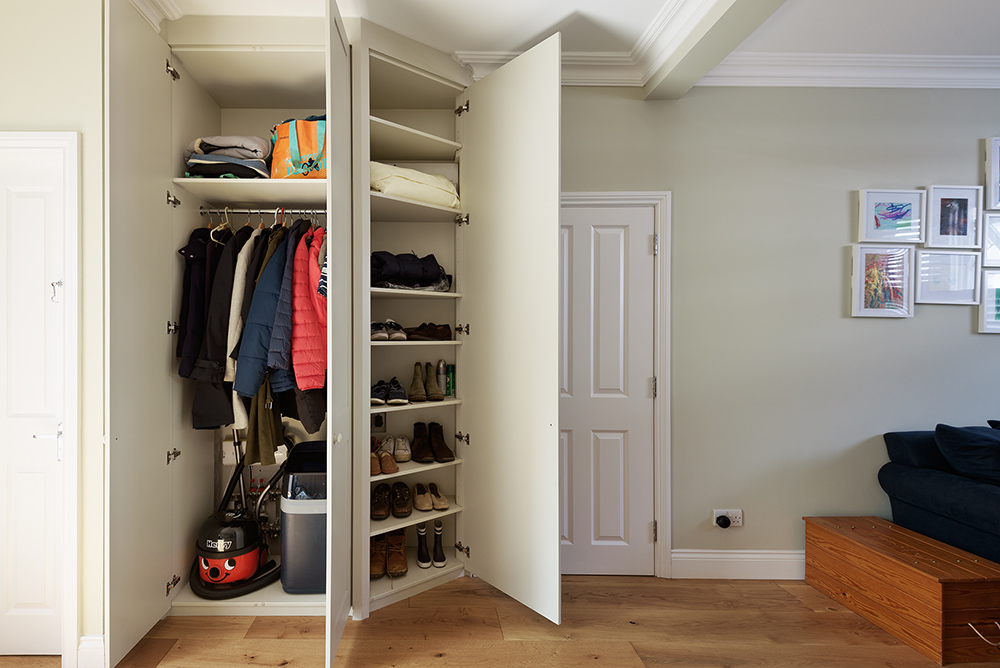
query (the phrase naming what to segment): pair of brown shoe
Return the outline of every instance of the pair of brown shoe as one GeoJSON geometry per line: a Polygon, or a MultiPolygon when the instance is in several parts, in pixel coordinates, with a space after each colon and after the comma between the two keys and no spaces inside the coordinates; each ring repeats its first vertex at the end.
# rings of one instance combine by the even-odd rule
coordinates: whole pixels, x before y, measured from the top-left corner
{"type": "Polygon", "coordinates": [[[398,518],[408,517],[412,513],[413,507],[413,497],[407,484],[400,482],[396,482],[390,487],[388,483],[380,483],[371,491],[370,516],[372,520],[381,520],[386,519],[391,515],[398,518]]]}
{"type": "Polygon", "coordinates": [[[408,570],[406,548],[405,533],[402,528],[385,534],[381,534],[370,539],[370,579],[377,579],[387,574],[391,577],[399,577],[405,575],[408,570]]]}
{"type": "Polygon", "coordinates": [[[405,328],[404,332],[410,340],[423,341],[447,341],[452,339],[452,334],[450,326],[446,324],[442,325],[437,325],[433,323],[421,323],[421,325],[414,328],[405,328]]]}
{"type": "Polygon", "coordinates": [[[442,401],[445,397],[436,378],[436,371],[434,365],[428,362],[424,363],[418,362],[414,364],[414,369],[412,381],[407,393],[410,402],[437,401],[442,401]]]}
{"type": "Polygon", "coordinates": [[[413,438],[411,442],[411,451],[412,460],[421,463],[437,462],[442,463],[450,462],[455,460],[455,455],[445,442],[442,425],[433,421],[429,425],[418,421],[414,426],[413,438]]]}

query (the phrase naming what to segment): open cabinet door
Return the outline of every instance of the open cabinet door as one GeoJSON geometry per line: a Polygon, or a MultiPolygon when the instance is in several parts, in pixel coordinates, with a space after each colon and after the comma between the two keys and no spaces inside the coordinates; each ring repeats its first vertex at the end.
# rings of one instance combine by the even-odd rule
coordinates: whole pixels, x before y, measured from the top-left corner
{"type": "Polygon", "coordinates": [[[350,46],[335,0],[328,0],[329,35],[328,46],[329,67],[327,71],[328,149],[327,233],[328,261],[327,323],[328,327],[327,424],[328,441],[327,562],[327,667],[332,664],[350,611],[351,595],[352,467],[351,461],[352,439],[352,320],[350,316],[352,308],[351,164],[351,121],[350,46]]]}
{"type": "Polygon", "coordinates": [[[456,105],[470,104],[458,121],[461,144],[460,180],[463,208],[470,214],[469,226],[462,226],[460,243],[464,246],[459,322],[471,328],[462,338],[462,362],[457,383],[459,396],[467,397],[458,429],[471,435],[469,444],[463,447],[463,505],[457,536],[469,550],[465,568],[556,623],[560,622],[559,454],[558,309],[558,241],[560,194],[560,38],[557,34],[468,88],[456,105]]]}

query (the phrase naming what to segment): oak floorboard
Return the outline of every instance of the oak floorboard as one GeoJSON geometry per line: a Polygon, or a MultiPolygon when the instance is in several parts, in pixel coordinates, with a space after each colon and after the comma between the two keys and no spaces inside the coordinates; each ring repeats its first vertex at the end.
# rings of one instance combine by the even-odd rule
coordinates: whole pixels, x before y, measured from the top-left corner
{"type": "Polygon", "coordinates": [[[147,635],[118,663],[116,668],[157,668],[162,660],[178,640],[174,638],[154,638],[147,635]]]}
{"type": "Polygon", "coordinates": [[[145,637],[159,638],[196,639],[203,638],[226,639],[240,639],[244,637],[254,621],[255,617],[249,616],[230,616],[208,617],[176,616],[162,619],[147,633],[145,637]]]}
{"type": "Polygon", "coordinates": [[[325,643],[322,639],[308,640],[297,640],[245,639],[237,640],[179,639],[156,668],[242,668],[246,666],[282,668],[320,668],[325,662],[325,643]]]}
{"type": "Polygon", "coordinates": [[[602,577],[596,582],[592,576],[564,576],[562,582],[562,601],[564,608],[599,606],[605,608],[633,608],[637,606],[662,606],[677,610],[681,609],[700,610],[712,609],[723,610],[737,610],[742,609],[763,610],[767,609],[782,610],[806,609],[797,598],[772,581],[680,580],[668,580],[651,577],[617,576],[602,577]]]}
{"type": "Polygon", "coordinates": [[[343,634],[345,639],[382,641],[389,638],[398,641],[430,640],[435,641],[503,641],[496,607],[476,607],[412,608],[404,601],[373,612],[367,619],[360,621],[348,621],[343,634]]]}
{"type": "Polygon", "coordinates": [[[320,616],[300,616],[296,617],[270,616],[256,617],[244,637],[251,639],[325,639],[325,618],[320,616]]]}
{"type": "Polygon", "coordinates": [[[463,576],[411,597],[407,600],[409,607],[426,607],[437,608],[460,607],[492,607],[523,606],[519,602],[513,599],[480,578],[467,576],[463,576]]]}
{"type": "Polygon", "coordinates": [[[389,640],[377,641],[345,639],[338,649],[335,666],[349,668],[425,668],[429,666],[465,668],[511,668],[515,667],[574,668],[585,665],[596,668],[644,668],[642,661],[628,642],[581,642],[575,643],[536,641],[500,641],[494,642],[462,641],[445,643],[430,641],[402,642],[389,640]]]}
{"type": "Polygon", "coordinates": [[[60,668],[61,664],[61,657],[57,656],[34,656],[13,655],[9,656],[0,656],[0,668],[60,668]]]}
{"type": "MultiPolygon", "coordinates": [[[[694,644],[682,639],[676,643],[667,642],[651,643],[636,642],[631,643],[647,668],[681,667],[690,668],[935,668],[938,664],[904,644],[892,646],[844,646],[836,647],[813,645],[779,645],[749,646],[741,643],[723,644],[694,644]]],[[[969,668],[997,664],[960,664],[969,668]]]]}
{"type": "Polygon", "coordinates": [[[815,612],[822,613],[829,612],[852,613],[847,607],[837,602],[803,581],[782,581],[777,585],[793,596],[809,609],[815,612]]]}

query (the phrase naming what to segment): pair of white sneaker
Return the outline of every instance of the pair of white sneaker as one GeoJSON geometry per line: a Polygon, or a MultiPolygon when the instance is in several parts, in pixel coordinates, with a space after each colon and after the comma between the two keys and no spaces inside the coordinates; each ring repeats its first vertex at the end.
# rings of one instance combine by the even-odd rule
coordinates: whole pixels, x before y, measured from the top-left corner
{"type": "Polygon", "coordinates": [[[403,462],[410,461],[412,456],[409,439],[404,435],[396,436],[386,435],[380,442],[375,454],[381,456],[382,453],[386,453],[391,454],[395,462],[403,462]]]}

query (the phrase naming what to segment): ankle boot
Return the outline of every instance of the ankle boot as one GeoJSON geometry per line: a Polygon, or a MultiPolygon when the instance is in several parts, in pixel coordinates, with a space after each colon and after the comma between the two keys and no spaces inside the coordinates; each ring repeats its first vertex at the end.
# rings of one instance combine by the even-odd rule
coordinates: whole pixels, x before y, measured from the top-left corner
{"type": "Polygon", "coordinates": [[[436,379],[436,373],[435,368],[429,361],[426,366],[424,381],[426,391],[425,396],[426,400],[433,401],[442,401],[444,397],[443,393],[436,379]]]}
{"type": "Polygon", "coordinates": [[[454,461],[455,457],[454,453],[446,444],[444,438],[442,425],[433,422],[429,424],[429,438],[434,460],[441,463],[454,461]]]}
{"type": "Polygon", "coordinates": [[[431,568],[431,559],[428,551],[426,535],[426,527],[424,522],[417,525],[417,566],[423,569],[431,568]]]}
{"type": "Polygon", "coordinates": [[[422,422],[418,422],[414,424],[413,438],[411,441],[411,460],[420,463],[429,463],[435,461],[435,454],[428,436],[428,429],[426,424],[422,422]]]}
{"type": "Polygon", "coordinates": [[[406,551],[405,534],[404,529],[398,529],[389,533],[386,538],[387,547],[386,566],[386,572],[391,577],[400,577],[406,574],[408,570],[406,551]]]}
{"type": "Polygon", "coordinates": [[[427,400],[427,395],[425,389],[425,383],[423,375],[423,367],[421,363],[417,362],[414,366],[413,378],[407,394],[409,401],[414,402],[422,402],[427,400]]]}
{"type": "Polygon", "coordinates": [[[447,562],[443,549],[442,541],[443,529],[443,524],[439,521],[435,521],[434,526],[433,566],[438,568],[442,568],[446,566],[447,562]]]}

